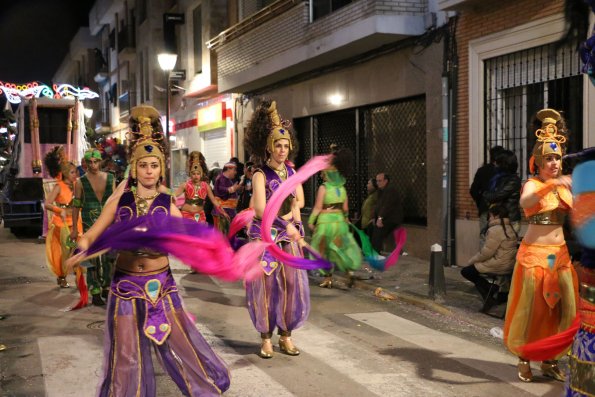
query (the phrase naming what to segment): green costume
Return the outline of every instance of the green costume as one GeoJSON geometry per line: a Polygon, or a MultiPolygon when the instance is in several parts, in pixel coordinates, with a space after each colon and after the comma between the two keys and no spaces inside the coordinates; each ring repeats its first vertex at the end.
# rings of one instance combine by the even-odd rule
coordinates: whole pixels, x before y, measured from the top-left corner
{"type": "Polygon", "coordinates": [[[351,235],[349,224],[343,211],[343,205],[347,198],[347,193],[344,186],[345,180],[337,170],[327,170],[325,173],[325,193],[323,201],[323,209],[327,210],[332,209],[337,211],[327,212],[321,212],[317,218],[311,217],[308,223],[313,223],[315,218],[316,228],[311,243],[312,247],[322,254],[325,258],[331,262],[341,271],[348,272],[356,270],[360,268],[362,263],[362,253],[352,234],[351,235]]]}
{"type": "MultiPolygon", "coordinates": [[[[113,192],[114,181],[114,177],[111,173],[107,173],[107,178],[105,191],[101,200],[99,201],[86,174],[80,178],[83,190],[80,202],[83,225],[83,231],[85,232],[95,223],[107,201],[113,192]]],[[[111,279],[112,265],[111,261],[105,254],[100,257],[90,260],[90,264],[87,270],[87,284],[92,295],[100,294],[104,288],[109,288],[111,279]]]]}

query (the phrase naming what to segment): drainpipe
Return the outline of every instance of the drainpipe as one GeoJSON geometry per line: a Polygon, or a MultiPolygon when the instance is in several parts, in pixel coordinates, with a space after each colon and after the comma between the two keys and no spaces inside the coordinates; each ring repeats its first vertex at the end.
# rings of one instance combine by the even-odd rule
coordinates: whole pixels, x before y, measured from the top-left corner
{"type": "Polygon", "coordinates": [[[443,265],[456,265],[456,253],[454,241],[455,231],[454,206],[455,191],[454,186],[455,160],[453,138],[454,127],[456,120],[456,89],[457,63],[455,35],[456,27],[456,16],[449,20],[448,32],[444,41],[442,88],[442,128],[443,132],[442,141],[442,168],[443,172],[442,179],[442,242],[443,250],[442,257],[443,265]]]}

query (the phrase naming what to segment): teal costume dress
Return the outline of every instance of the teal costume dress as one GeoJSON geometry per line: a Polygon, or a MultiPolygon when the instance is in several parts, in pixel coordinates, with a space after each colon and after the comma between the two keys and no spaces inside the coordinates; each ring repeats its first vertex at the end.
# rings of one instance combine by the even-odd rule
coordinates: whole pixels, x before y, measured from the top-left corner
{"type": "Polygon", "coordinates": [[[333,209],[337,211],[329,212],[321,212],[316,220],[316,228],[311,243],[312,247],[318,251],[338,269],[345,272],[351,272],[360,268],[362,263],[362,254],[358,245],[350,231],[350,227],[343,210],[343,204],[347,199],[347,193],[344,186],[345,182],[345,178],[336,170],[325,171],[325,177],[326,181],[323,185],[326,189],[323,204],[323,209],[328,210],[333,209]]]}

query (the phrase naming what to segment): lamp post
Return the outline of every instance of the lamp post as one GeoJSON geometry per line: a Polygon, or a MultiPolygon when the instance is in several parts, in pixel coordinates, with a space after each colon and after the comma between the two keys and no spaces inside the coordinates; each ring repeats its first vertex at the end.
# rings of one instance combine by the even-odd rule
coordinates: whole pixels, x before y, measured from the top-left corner
{"type": "Polygon", "coordinates": [[[165,136],[165,140],[169,146],[170,134],[170,124],[169,120],[170,116],[170,72],[174,69],[177,59],[177,54],[173,53],[159,53],[158,56],[158,61],[160,68],[164,71],[166,82],[166,117],[165,136]]]}

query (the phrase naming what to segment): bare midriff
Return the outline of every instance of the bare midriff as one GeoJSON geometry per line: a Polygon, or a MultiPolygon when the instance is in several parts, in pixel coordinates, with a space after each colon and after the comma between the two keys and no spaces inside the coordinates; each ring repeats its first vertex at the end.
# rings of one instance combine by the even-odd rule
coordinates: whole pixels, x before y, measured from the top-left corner
{"type": "Polygon", "coordinates": [[[204,210],[204,206],[194,205],[186,203],[184,203],[181,209],[183,211],[191,213],[198,213],[204,210]]]}
{"type": "Polygon", "coordinates": [[[529,224],[527,231],[524,236],[523,241],[528,244],[549,245],[562,245],[565,241],[564,236],[563,229],[561,225],[545,225],[529,224]]]}
{"type": "Polygon", "coordinates": [[[157,270],[163,269],[168,266],[169,261],[167,256],[163,255],[152,255],[144,254],[140,255],[132,252],[120,251],[116,261],[116,268],[124,271],[138,273],[142,273],[153,272],[157,270]]]}

